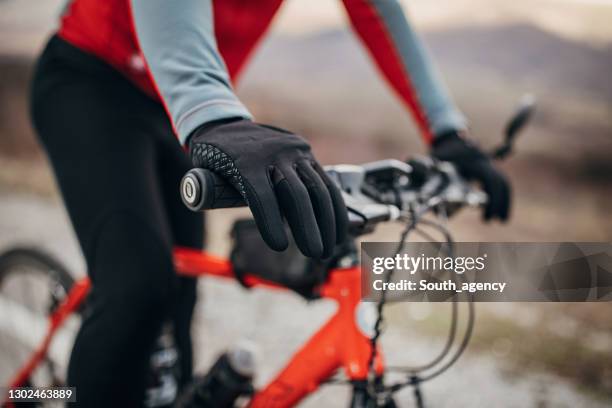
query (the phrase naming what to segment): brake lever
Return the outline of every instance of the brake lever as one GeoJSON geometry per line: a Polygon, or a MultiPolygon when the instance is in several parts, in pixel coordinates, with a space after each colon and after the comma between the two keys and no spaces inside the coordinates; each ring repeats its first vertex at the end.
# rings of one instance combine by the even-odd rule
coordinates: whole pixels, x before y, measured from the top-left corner
{"type": "MultiPolygon", "coordinates": [[[[435,162],[434,169],[437,177],[432,179],[431,183],[437,182],[431,189],[424,200],[428,206],[433,207],[443,205],[445,206],[445,211],[450,215],[464,205],[473,206],[480,206],[485,204],[488,200],[486,193],[475,188],[462,178],[453,164],[448,162],[435,162]]],[[[421,190],[426,190],[425,185],[421,190]]]]}
{"type": "Polygon", "coordinates": [[[366,175],[366,171],[363,166],[345,165],[336,165],[334,166],[326,166],[325,170],[330,178],[340,189],[343,195],[344,201],[349,213],[349,228],[354,235],[360,235],[371,231],[377,223],[388,221],[393,221],[401,216],[397,207],[377,202],[363,193],[364,182],[366,175]]]}
{"type": "Polygon", "coordinates": [[[517,109],[507,124],[504,133],[504,139],[500,146],[497,147],[492,150],[489,155],[493,160],[502,160],[508,157],[512,152],[516,138],[531,120],[536,109],[536,99],[532,94],[527,94],[523,96],[517,109]]]}

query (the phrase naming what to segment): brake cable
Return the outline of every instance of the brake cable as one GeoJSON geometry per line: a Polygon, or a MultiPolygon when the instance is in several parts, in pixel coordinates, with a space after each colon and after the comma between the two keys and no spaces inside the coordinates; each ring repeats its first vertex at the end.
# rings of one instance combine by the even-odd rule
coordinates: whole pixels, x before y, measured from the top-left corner
{"type": "MultiPolygon", "coordinates": [[[[377,319],[374,326],[374,333],[370,340],[371,348],[370,357],[368,363],[368,373],[376,378],[376,374],[374,368],[375,361],[377,354],[377,343],[382,333],[382,327],[384,320],[383,310],[386,303],[387,293],[386,289],[382,291],[381,296],[377,304],[377,319]]],[[[411,222],[406,227],[402,232],[398,246],[396,249],[394,256],[399,254],[403,249],[406,240],[409,234],[415,227],[417,222],[417,218],[413,218],[411,222]]],[[[385,284],[389,283],[395,270],[395,268],[388,271],[385,275],[385,284]]],[[[388,285],[384,285],[385,288],[388,285]]]]}
{"type": "MultiPolygon", "coordinates": [[[[413,386],[417,407],[423,407],[423,400],[420,388],[420,384],[436,377],[448,370],[460,357],[466,349],[473,331],[475,316],[475,310],[472,298],[468,294],[468,320],[463,338],[458,348],[448,361],[433,372],[422,375],[425,371],[433,369],[439,363],[449,356],[456,336],[458,323],[458,309],[456,294],[452,299],[451,324],[447,341],[441,352],[429,363],[416,367],[397,367],[390,370],[407,372],[409,376],[407,380],[383,388],[389,396],[408,386],[413,386]]],[[[370,395],[376,399],[380,393],[380,383],[376,381],[377,377],[374,367],[377,354],[377,345],[383,331],[384,315],[384,307],[387,301],[387,290],[383,290],[377,305],[377,319],[374,326],[374,333],[370,340],[371,352],[368,364],[369,389],[370,395]]],[[[426,208],[416,213],[411,209],[411,218],[401,234],[399,243],[394,255],[398,255],[403,249],[409,234],[414,230],[426,238],[433,238],[428,234],[416,227],[421,223],[432,227],[439,231],[445,237],[449,256],[454,257],[454,241],[449,231],[442,224],[420,218],[431,208],[426,208]]],[[[395,269],[390,269],[385,276],[385,283],[390,283],[395,269]]]]}
{"type": "MultiPolygon", "coordinates": [[[[467,320],[464,336],[458,348],[452,357],[443,366],[432,372],[420,378],[421,382],[427,381],[443,373],[455,363],[466,349],[472,334],[475,320],[475,309],[472,295],[466,293],[468,300],[468,322],[467,320]]],[[[446,236],[449,247],[449,256],[454,257],[454,242],[448,231],[442,225],[426,220],[422,220],[421,223],[429,225],[437,229],[446,236]]],[[[409,372],[415,374],[426,370],[432,368],[434,364],[430,363],[421,367],[411,368],[405,368],[403,371],[409,372]]],[[[449,355],[448,352],[451,347],[445,347],[439,358],[435,359],[436,363],[442,360],[449,355]]],[[[451,319],[456,320],[451,322],[451,326],[456,330],[458,314],[452,313],[451,319]]],[[[452,303],[456,306],[458,298],[454,297],[452,303]]],[[[454,331],[452,328],[449,337],[454,337],[454,331]]],[[[464,276],[460,275],[461,281],[465,281],[464,276]]],[[[409,384],[404,383],[404,386],[409,384]]]]}

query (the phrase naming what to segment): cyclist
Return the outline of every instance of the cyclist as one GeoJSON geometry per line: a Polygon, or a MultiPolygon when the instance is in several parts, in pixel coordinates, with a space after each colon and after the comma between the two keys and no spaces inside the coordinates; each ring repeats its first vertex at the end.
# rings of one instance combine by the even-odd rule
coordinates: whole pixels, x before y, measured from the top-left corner
{"type": "MultiPolygon", "coordinates": [[[[298,246],[307,257],[327,257],[336,243],[344,239],[347,220],[341,195],[325,176],[305,140],[291,132],[256,123],[232,89],[250,53],[266,30],[283,0],[186,0],[178,3],[161,0],[73,0],[66,8],[58,32],[51,38],[38,62],[32,89],[32,119],[48,154],[86,261],[93,285],[90,307],[76,340],[69,365],[68,383],[78,388],[78,401],[82,406],[142,405],[149,356],[165,316],[174,320],[175,336],[181,352],[182,382],[191,377],[191,349],[189,328],[195,297],[195,282],[175,276],[172,263],[172,245],[203,247],[202,215],[188,212],[179,201],[178,186],[182,174],[193,165],[211,169],[229,180],[245,196],[264,239],[273,249],[282,250],[288,245],[282,219],[286,219],[298,246]],[[180,145],[189,147],[190,161],[180,145]]],[[[450,99],[424,49],[396,0],[343,0],[352,25],[395,92],[412,113],[434,157],[455,162],[463,175],[481,182],[490,197],[484,217],[507,219],[510,199],[508,183],[476,146],[465,140],[466,121],[450,99]]]]}

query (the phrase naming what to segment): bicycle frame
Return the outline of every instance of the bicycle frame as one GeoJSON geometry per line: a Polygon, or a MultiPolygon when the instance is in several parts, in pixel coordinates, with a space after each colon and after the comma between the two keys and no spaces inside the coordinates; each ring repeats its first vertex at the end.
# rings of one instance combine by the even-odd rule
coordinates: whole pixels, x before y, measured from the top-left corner
{"type": "MultiPolygon", "coordinates": [[[[351,382],[361,382],[367,378],[371,353],[370,339],[361,332],[355,322],[357,309],[361,296],[360,268],[356,266],[350,268],[330,270],[328,279],[320,289],[321,296],[336,301],[337,309],[335,313],[291,358],[283,370],[267,385],[252,396],[249,407],[289,407],[295,405],[306,396],[316,390],[320,384],[331,377],[339,368],[343,368],[346,376],[351,382]]],[[[75,312],[86,298],[91,286],[89,279],[85,278],[76,283],[63,301],[49,318],[48,330],[40,345],[11,381],[9,387],[22,387],[44,358],[53,337],[69,315],[75,312]]],[[[179,275],[194,277],[209,276],[234,279],[231,261],[198,250],[183,248],[175,248],[174,253],[175,269],[179,275]]],[[[279,290],[288,290],[283,287],[247,273],[244,281],[249,286],[259,286],[279,290]]],[[[381,376],[385,368],[381,351],[377,350],[374,366],[376,373],[381,376]]]]}

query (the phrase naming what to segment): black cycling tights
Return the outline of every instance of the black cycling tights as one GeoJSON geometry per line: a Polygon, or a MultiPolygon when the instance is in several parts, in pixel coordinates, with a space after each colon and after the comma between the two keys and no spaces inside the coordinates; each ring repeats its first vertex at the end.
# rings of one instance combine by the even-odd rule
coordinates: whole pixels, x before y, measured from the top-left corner
{"type": "Polygon", "coordinates": [[[172,262],[172,245],[202,248],[203,242],[203,218],[183,207],[179,195],[179,181],[191,164],[177,141],[163,107],[140,91],[109,66],[54,36],[38,62],[32,88],[32,116],[37,131],[50,159],[69,214],[86,260],[93,287],[88,303],[87,313],[77,337],[69,364],[68,384],[76,387],[79,406],[141,406],[142,402],[150,355],[164,318],[174,320],[177,344],[182,352],[181,358],[184,381],[191,376],[191,360],[190,323],[196,296],[195,280],[176,276],[172,262]]]}

